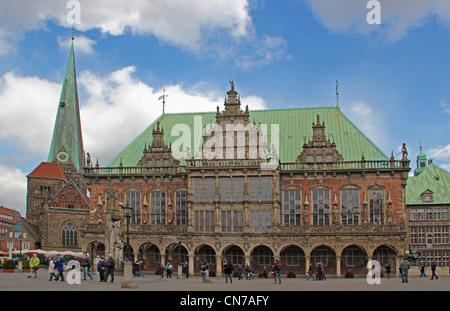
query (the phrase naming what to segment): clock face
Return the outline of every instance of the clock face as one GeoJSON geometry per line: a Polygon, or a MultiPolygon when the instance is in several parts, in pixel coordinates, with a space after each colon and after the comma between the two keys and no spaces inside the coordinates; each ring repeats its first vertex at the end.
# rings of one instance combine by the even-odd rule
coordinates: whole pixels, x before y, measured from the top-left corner
{"type": "Polygon", "coordinates": [[[62,151],[57,154],[57,160],[61,162],[67,162],[69,160],[69,156],[67,152],[62,151]]]}

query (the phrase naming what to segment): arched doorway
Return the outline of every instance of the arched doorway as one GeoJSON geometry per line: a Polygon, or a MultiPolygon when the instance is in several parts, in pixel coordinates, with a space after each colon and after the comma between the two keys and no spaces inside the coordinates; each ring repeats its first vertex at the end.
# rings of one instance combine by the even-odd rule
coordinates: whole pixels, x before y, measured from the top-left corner
{"type": "Polygon", "coordinates": [[[385,267],[389,264],[391,268],[391,273],[395,274],[397,270],[396,269],[396,257],[397,253],[390,247],[386,245],[383,245],[376,248],[373,253],[373,260],[377,260],[380,264],[381,271],[383,275],[384,275],[386,271],[385,267]]]}
{"type": "Polygon", "coordinates": [[[144,271],[156,271],[161,263],[161,256],[159,248],[154,244],[148,242],[143,244],[142,244],[139,249],[138,260],[143,261],[144,265],[144,271]]]}
{"type": "Polygon", "coordinates": [[[195,254],[194,272],[195,274],[199,274],[201,273],[200,268],[200,263],[204,262],[208,263],[210,275],[212,273],[217,273],[216,264],[216,253],[214,249],[210,246],[208,245],[201,245],[196,249],[195,254]]]}
{"type": "Polygon", "coordinates": [[[254,273],[257,275],[263,271],[264,268],[268,272],[272,270],[271,268],[273,263],[274,263],[274,256],[272,251],[269,247],[262,245],[255,247],[251,253],[251,260],[250,265],[253,269],[254,273]]]}
{"type": "Polygon", "coordinates": [[[324,270],[325,275],[336,275],[336,255],[334,251],[330,247],[323,245],[316,247],[311,253],[311,260],[310,262],[315,268],[317,272],[317,268],[316,268],[318,263],[322,263],[324,270]]]}
{"type": "Polygon", "coordinates": [[[300,275],[306,275],[306,259],[304,251],[299,247],[294,245],[290,245],[282,250],[280,254],[280,258],[283,270],[281,271],[285,271],[287,276],[290,273],[294,273],[297,277],[300,275]]]}
{"type": "Polygon", "coordinates": [[[179,265],[180,267],[183,263],[188,261],[188,253],[186,248],[181,244],[177,243],[174,243],[167,246],[165,254],[166,260],[166,265],[169,261],[173,267],[173,272],[177,271],[179,265]]]}
{"type": "Polygon", "coordinates": [[[365,250],[358,246],[354,245],[350,245],[343,250],[341,258],[341,274],[345,277],[351,277],[357,275],[366,275],[368,271],[367,266],[367,254],[365,250]]]}
{"type": "Polygon", "coordinates": [[[106,251],[104,250],[106,249],[104,244],[98,241],[91,241],[86,248],[86,251],[89,255],[89,257],[91,261],[91,265],[94,270],[91,271],[96,271],[96,267],[94,266],[95,262],[95,258],[98,256],[100,257],[105,256],[106,251]]]}

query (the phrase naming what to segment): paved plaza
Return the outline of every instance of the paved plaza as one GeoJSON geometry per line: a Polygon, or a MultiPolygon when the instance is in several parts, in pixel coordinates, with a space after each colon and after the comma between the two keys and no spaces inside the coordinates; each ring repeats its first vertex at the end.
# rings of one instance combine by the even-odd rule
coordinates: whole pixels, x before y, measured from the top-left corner
{"type": "Polygon", "coordinates": [[[381,284],[369,285],[365,278],[342,279],[332,278],[322,281],[306,281],[306,278],[283,278],[281,285],[273,283],[273,279],[238,280],[234,278],[232,284],[225,282],[225,278],[210,278],[211,282],[203,283],[200,277],[195,276],[188,279],[179,279],[175,276],[169,279],[149,274],[144,277],[134,277],[132,282],[138,286],[134,289],[122,289],[121,284],[124,276],[116,275],[114,283],[102,283],[95,275],[93,280],[81,281],[81,284],[68,284],[67,280],[63,282],[59,281],[48,281],[48,275],[45,269],[40,269],[38,273],[38,278],[27,278],[27,273],[0,273],[0,291],[117,291],[232,291],[240,292],[247,291],[255,292],[292,291],[450,291],[450,277],[441,277],[437,280],[431,280],[429,278],[410,277],[408,284],[401,284],[401,278],[381,279],[381,284]]]}

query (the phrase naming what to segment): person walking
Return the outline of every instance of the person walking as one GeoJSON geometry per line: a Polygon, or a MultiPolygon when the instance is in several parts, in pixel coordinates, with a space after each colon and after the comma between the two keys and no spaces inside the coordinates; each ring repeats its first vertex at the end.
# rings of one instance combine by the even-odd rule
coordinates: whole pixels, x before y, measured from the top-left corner
{"type": "Polygon", "coordinates": [[[182,277],[185,278],[189,278],[189,267],[188,262],[185,262],[182,266],[182,277]]]}
{"type": "Polygon", "coordinates": [[[83,280],[86,280],[86,276],[89,276],[91,281],[93,279],[92,275],[89,273],[89,269],[91,265],[88,254],[84,252],[83,257],[81,264],[83,272],[83,280]]]}
{"type": "Polygon", "coordinates": [[[209,267],[206,261],[205,262],[201,262],[200,267],[202,279],[202,283],[206,283],[207,276],[209,267]]]}
{"type": "Polygon", "coordinates": [[[39,268],[40,261],[38,257],[37,258],[37,253],[33,253],[32,257],[29,262],[30,268],[30,272],[28,276],[28,278],[31,278],[31,276],[34,272],[34,278],[37,278],[37,271],[39,268]]]}
{"type": "Polygon", "coordinates": [[[314,273],[313,264],[310,263],[308,270],[308,276],[306,280],[307,282],[311,277],[314,282],[315,280],[315,278],[313,274],[314,273]]]}
{"type": "Polygon", "coordinates": [[[404,259],[400,264],[399,268],[401,275],[402,283],[408,283],[408,272],[411,266],[409,262],[405,257],[404,259]]]}
{"type": "Polygon", "coordinates": [[[238,280],[242,280],[243,279],[242,276],[242,267],[243,266],[239,265],[238,266],[236,274],[237,273],[238,280]]]}
{"type": "Polygon", "coordinates": [[[55,281],[57,277],[55,273],[55,263],[52,258],[49,258],[48,263],[48,272],[50,276],[49,280],[47,281],[52,281],[54,277],[55,281]]]}
{"type": "Polygon", "coordinates": [[[66,265],[66,261],[64,259],[61,254],[57,254],[57,259],[55,263],[55,266],[58,273],[56,277],[55,281],[57,281],[61,278],[60,282],[61,281],[64,282],[64,275],[63,273],[66,265]]]}
{"type": "Polygon", "coordinates": [[[272,269],[274,276],[274,284],[277,284],[277,277],[278,279],[278,284],[281,284],[281,271],[282,267],[278,260],[275,260],[275,262],[273,266],[273,271],[272,269]]]}
{"type": "Polygon", "coordinates": [[[226,261],[224,265],[224,269],[223,270],[225,275],[226,283],[228,283],[228,278],[230,281],[230,285],[232,282],[232,278],[233,266],[230,261],[226,261]]]}
{"type": "Polygon", "coordinates": [[[386,271],[386,275],[388,279],[390,279],[391,267],[391,266],[388,262],[385,266],[386,271]]]}
{"type": "Polygon", "coordinates": [[[171,264],[169,260],[168,263],[167,263],[165,268],[166,274],[166,278],[171,278],[173,266],[171,264]]]}
{"type": "Polygon", "coordinates": [[[97,270],[99,274],[99,282],[103,282],[105,278],[104,276],[106,271],[106,264],[105,257],[103,256],[101,256],[97,264],[97,270]]]}
{"type": "Polygon", "coordinates": [[[420,267],[420,277],[427,277],[426,273],[425,272],[425,266],[423,263],[420,267]]]}
{"type": "Polygon", "coordinates": [[[115,261],[111,254],[108,254],[108,259],[106,262],[106,271],[105,273],[103,282],[107,282],[109,276],[111,276],[110,283],[113,283],[114,281],[114,273],[115,261]]]}
{"type": "Polygon", "coordinates": [[[437,281],[438,277],[435,272],[436,270],[437,265],[435,260],[433,260],[431,264],[431,268],[432,274],[431,280],[433,280],[435,277],[437,281]]]}

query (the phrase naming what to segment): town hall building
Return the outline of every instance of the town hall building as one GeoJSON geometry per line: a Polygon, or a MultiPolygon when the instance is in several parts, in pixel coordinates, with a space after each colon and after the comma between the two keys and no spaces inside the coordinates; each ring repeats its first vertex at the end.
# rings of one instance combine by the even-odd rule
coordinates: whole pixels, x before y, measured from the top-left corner
{"type": "Polygon", "coordinates": [[[377,259],[383,267],[389,263],[395,273],[408,248],[405,215],[405,192],[410,164],[405,145],[400,159],[386,155],[342,113],[339,107],[297,108],[252,111],[242,100],[232,81],[225,95],[224,109],[212,112],[163,114],[145,129],[105,166],[101,168],[85,150],[83,145],[76,78],[74,51],[72,44],[61,94],[48,159],[28,175],[27,204],[27,221],[40,235],[40,248],[46,249],[74,250],[88,252],[91,256],[111,254],[120,261],[126,257],[126,223],[129,219],[130,260],[143,260],[146,270],[153,271],[170,261],[175,268],[182,262],[188,262],[190,274],[198,274],[200,261],[207,261],[212,275],[222,276],[222,264],[229,260],[235,266],[249,264],[257,273],[265,267],[270,270],[275,259],[280,259],[284,275],[304,276],[310,264],[323,263],[326,275],[341,277],[367,274],[367,262],[377,259]],[[124,207],[132,208],[129,218],[124,217],[124,207]]]}

